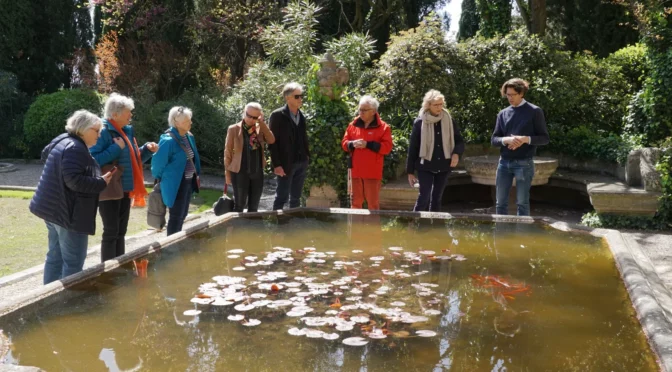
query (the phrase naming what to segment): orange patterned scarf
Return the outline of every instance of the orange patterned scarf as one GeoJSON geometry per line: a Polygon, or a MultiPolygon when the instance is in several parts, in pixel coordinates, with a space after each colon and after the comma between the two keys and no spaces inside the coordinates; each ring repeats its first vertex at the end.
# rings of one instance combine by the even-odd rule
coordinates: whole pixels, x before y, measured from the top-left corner
{"type": "Polygon", "coordinates": [[[144,186],[144,178],[141,155],[141,154],[134,137],[134,147],[130,142],[127,136],[120,126],[110,119],[108,120],[124,140],[129,151],[133,175],[133,190],[128,193],[132,203],[131,206],[136,207],[142,207],[146,206],[145,198],[148,194],[144,186]]]}

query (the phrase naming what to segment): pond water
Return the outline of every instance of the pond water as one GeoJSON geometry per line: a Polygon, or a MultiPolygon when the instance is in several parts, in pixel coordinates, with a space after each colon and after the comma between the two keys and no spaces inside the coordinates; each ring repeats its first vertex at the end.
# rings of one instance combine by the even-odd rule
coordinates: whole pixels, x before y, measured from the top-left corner
{"type": "Polygon", "coordinates": [[[137,277],[132,266],[120,268],[69,290],[44,304],[0,323],[13,345],[4,363],[41,367],[48,371],[104,371],[108,370],[169,371],[490,371],[593,370],[653,371],[658,369],[605,241],[586,234],[566,233],[538,224],[487,223],[463,220],[421,219],[300,213],[292,216],[237,218],[149,257],[147,278],[137,277]]]}

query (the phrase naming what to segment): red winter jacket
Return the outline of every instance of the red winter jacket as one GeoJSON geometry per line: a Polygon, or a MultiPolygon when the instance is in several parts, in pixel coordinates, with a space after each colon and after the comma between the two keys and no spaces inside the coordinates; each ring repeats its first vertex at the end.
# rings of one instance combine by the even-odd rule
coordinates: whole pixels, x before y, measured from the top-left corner
{"type": "Polygon", "coordinates": [[[351,153],[352,159],[352,178],[377,179],[382,179],[383,171],[384,156],[391,152],[393,144],[390,126],[379,118],[377,112],[373,121],[368,128],[364,128],[364,122],[358,117],[351,123],[347,127],[342,143],[342,148],[347,152],[351,153]],[[362,139],[368,142],[365,148],[354,148],[352,141],[362,139]]]}

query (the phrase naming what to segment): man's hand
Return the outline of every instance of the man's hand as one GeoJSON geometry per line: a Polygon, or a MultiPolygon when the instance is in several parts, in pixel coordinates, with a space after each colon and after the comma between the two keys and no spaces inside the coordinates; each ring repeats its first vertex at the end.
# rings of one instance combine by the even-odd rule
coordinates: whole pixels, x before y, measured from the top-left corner
{"type": "Polygon", "coordinates": [[[411,187],[414,187],[415,184],[419,182],[418,181],[414,174],[408,174],[408,178],[409,184],[411,187]]]}
{"type": "Polygon", "coordinates": [[[113,142],[119,146],[122,150],[124,149],[126,145],[124,140],[122,138],[118,137],[114,138],[113,137],[113,142]]]}
{"type": "Polygon", "coordinates": [[[354,140],[353,146],[356,148],[366,148],[367,141],[363,140],[364,139],[354,140]]]}
{"type": "Polygon", "coordinates": [[[274,174],[281,177],[285,177],[286,175],[282,166],[279,166],[274,168],[274,174]]]}
{"type": "Polygon", "coordinates": [[[159,147],[157,146],[159,145],[154,142],[148,142],[146,146],[149,151],[153,153],[155,153],[158,149],[159,147]]]}
{"type": "Polygon", "coordinates": [[[451,158],[451,162],[450,164],[451,168],[453,168],[457,166],[459,161],[459,155],[457,154],[452,154],[451,158]]]}
{"type": "Polygon", "coordinates": [[[520,136],[512,135],[514,136],[504,137],[503,140],[503,144],[504,144],[511,150],[515,150],[518,148],[523,144],[527,142],[527,137],[525,136],[520,136]]]}

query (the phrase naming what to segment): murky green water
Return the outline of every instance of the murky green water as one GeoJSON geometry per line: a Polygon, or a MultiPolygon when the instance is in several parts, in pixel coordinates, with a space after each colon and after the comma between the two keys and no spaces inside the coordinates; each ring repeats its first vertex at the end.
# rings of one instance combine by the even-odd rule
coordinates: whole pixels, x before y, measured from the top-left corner
{"type": "Polygon", "coordinates": [[[402,218],[312,215],[305,218],[240,219],[183,243],[181,249],[169,249],[151,258],[147,279],[136,278],[130,266],[68,291],[69,297],[0,326],[10,336],[13,348],[6,362],[40,367],[48,371],[94,371],[117,370],[160,371],[486,371],[654,371],[657,367],[606,244],[588,235],[564,233],[538,225],[494,224],[449,220],[413,221],[402,218]],[[261,324],[252,327],[226,319],[237,312],[232,306],[262,300],[294,299],[306,294],[285,291],[297,282],[302,292],[309,291],[307,283],[329,283],[345,276],[351,281],[332,286],[328,293],[307,295],[305,305],[314,310],[300,318],[285,315],[293,306],[271,309],[260,307],[244,312],[246,319],[259,319],[261,324]],[[241,276],[247,278],[245,294],[264,293],[267,298],[244,300],[228,306],[198,305],[190,302],[202,285],[216,276],[241,276]],[[266,252],[280,252],[273,247],[292,247],[294,261],[281,261],[271,266],[246,267],[245,271],[233,271],[245,257],[258,256],[254,263],[264,259],[266,252]],[[338,331],[332,326],[307,326],[304,317],[329,317],[346,322],[356,316],[368,316],[373,322],[357,323],[351,331],[338,331]],[[370,314],[372,308],[403,312],[428,318],[417,323],[385,322],[385,315],[370,314]],[[286,273],[288,277],[274,280],[280,287],[262,291],[255,282],[257,270],[286,273]],[[335,341],[288,334],[290,328],[319,330],[340,335],[335,341]],[[315,262],[302,262],[311,251],[295,252],[309,246],[320,252],[333,252],[315,262]],[[343,345],[343,339],[362,335],[369,343],[363,346],[343,345]],[[435,251],[435,258],[421,253],[422,259],[405,260],[404,252],[435,251]],[[464,255],[466,261],[444,260],[436,256],[464,255]],[[434,337],[417,337],[417,330],[435,331],[434,337]],[[364,332],[388,334],[384,339],[370,339],[364,332]],[[203,311],[197,316],[182,315],[191,308],[203,311]],[[246,251],[237,258],[228,258],[236,248],[246,251]],[[405,251],[390,251],[392,246],[403,247],[405,251]],[[383,257],[382,262],[369,259],[375,256],[383,257]]]}

